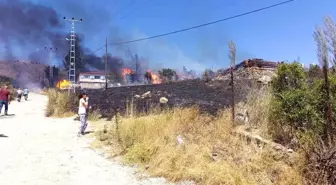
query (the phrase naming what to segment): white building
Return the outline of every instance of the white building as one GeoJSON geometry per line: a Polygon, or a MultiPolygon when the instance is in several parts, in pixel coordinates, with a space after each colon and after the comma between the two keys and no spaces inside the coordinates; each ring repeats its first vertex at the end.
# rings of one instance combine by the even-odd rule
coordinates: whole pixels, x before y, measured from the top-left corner
{"type": "Polygon", "coordinates": [[[84,72],[79,74],[79,83],[81,88],[88,89],[94,89],[105,88],[105,82],[106,84],[105,77],[105,73],[103,72],[99,72],[100,71],[96,72],[84,72]]]}

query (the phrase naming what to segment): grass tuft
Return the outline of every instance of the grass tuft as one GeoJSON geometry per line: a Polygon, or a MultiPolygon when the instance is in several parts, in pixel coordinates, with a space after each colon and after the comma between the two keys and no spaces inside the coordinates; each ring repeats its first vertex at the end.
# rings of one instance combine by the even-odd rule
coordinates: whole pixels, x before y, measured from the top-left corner
{"type": "Polygon", "coordinates": [[[102,116],[101,115],[99,110],[92,110],[94,111],[90,111],[88,115],[88,120],[91,121],[96,121],[100,120],[102,116]]]}
{"type": "Polygon", "coordinates": [[[77,101],[77,98],[72,94],[68,95],[68,93],[66,92],[62,92],[55,89],[50,89],[47,91],[48,101],[45,114],[46,117],[64,117],[73,116],[74,114],[72,111],[71,113],[72,107],[77,101]]]}
{"type": "Polygon", "coordinates": [[[224,111],[217,117],[206,115],[201,115],[197,108],[188,108],[186,109],[176,109],[157,114],[140,117],[118,118],[118,122],[109,123],[110,127],[105,127],[105,131],[101,131],[98,136],[104,143],[119,149],[119,154],[123,154],[126,163],[131,164],[139,164],[150,172],[153,176],[163,176],[172,181],[191,180],[195,181],[199,184],[231,184],[250,185],[275,184],[292,185],[301,184],[302,180],[300,175],[299,170],[287,163],[285,159],[269,149],[262,149],[254,144],[249,144],[231,134],[234,128],[231,124],[230,112],[224,111]]]}

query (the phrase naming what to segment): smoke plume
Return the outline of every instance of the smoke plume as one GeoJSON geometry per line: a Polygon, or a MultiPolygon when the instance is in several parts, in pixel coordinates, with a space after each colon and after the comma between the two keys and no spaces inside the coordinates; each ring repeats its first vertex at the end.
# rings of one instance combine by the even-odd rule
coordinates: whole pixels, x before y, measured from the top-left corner
{"type": "Polygon", "coordinates": [[[49,7],[19,0],[3,0],[0,4],[0,39],[1,43],[3,43],[5,51],[4,59],[11,60],[16,59],[19,57],[14,55],[13,46],[15,45],[20,46],[21,49],[24,49],[24,53],[28,54],[32,59],[36,60],[39,54],[36,50],[36,48],[43,48],[46,46],[51,46],[51,44],[57,44],[52,46],[57,48],[58,44],[58,40],[65,34],[60,31],[64,26],[64,23],[60,22],[59,16],[55,10],[49,7]]]}

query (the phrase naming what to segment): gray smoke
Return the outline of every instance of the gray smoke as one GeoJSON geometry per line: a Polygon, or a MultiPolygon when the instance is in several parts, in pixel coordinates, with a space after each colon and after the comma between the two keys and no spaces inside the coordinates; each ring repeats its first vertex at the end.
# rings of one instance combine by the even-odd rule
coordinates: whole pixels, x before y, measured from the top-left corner
{"type": "Polygon", "coordinates": [[[13,49],[13,45],[19,46],[24,52],[29,54],[29,58],[33,60],[38,60],[42,58],[41,55],[42,51],[36,51],[36,48],[44,49],[45,46],[50,46],[62,48],[62,45],[60,39],[63,38],[65,34],[60,31],[64,26],[64,22],[60,22],[60,17],[54,9],[45,6],[19,0],[3,0],[0,4],[0,41],[4,44],[5,54],[3,57],[8,60],[18,59],[22,56],[15,56],[13,49]]]}

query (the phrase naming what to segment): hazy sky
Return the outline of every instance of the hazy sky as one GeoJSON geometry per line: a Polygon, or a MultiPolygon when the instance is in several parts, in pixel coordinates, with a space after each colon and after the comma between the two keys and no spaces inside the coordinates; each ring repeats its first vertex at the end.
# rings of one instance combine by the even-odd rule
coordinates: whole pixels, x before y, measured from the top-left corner
{"type": "MultiPolygon", "coordinates": [[[[147,59],[153,65],[160,67],[176,67],[180,68],[184,65],[188,68],[194,69],[228,67],[227,44],[230,38],[237,44],[237,60],[241,60],[255,57],[273,61],[294,60],[299,57],[303,63],[311,63],[316,62],[316,47],[312,35],[315,25],[321,24],[325,16],[330,15],[336,19],[336,0],[297,0],[291,3],[278,7],[206,27],[157,39],[125,45],[121,48],[109,47],[109,53],[121,55],[124,48],[128,47],[147,59]]],[[[242,13],[265,6],[281,2],[280,0],[168,0],[83,0],[30,0],[37,3],[53,7],[61,18],[65,16],[69,17],[84,18],[83,22],[76,27],[77,31],[85,35],[85,44],[94,51],[105,43],[105,37],[109,37],[109,42],[146,37],[216,20],[242,13]]],[[[96,53],[102,54],[104,49],[96,53]]],[[[67,28],[70,32],[70,23],[67,28]]]]}

